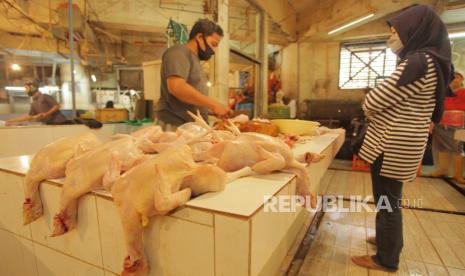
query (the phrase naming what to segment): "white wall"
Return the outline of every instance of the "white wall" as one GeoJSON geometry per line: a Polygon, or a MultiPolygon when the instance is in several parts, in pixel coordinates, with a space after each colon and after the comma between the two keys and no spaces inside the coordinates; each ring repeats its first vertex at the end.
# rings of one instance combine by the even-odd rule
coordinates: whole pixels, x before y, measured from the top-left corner
{"type": "Polygon", "coordinates": [[[290,44],[283,49],[283,59],[281,76],[282,80],[283,92],[288,94],[299,89],[299,99],[301,102],[306,99],[344,100],[357,102],[362,100],[364,95],[363,90],[359,89],[349,90],[342,90],[338,88],[339,68],[339,60],[340,42],[299,42],[290,44]],[[297,56],[298,53],[297,48],[299,46],[300,56],[297,56]],[[300,74],[299,79],[296,74],[300,74]]]}

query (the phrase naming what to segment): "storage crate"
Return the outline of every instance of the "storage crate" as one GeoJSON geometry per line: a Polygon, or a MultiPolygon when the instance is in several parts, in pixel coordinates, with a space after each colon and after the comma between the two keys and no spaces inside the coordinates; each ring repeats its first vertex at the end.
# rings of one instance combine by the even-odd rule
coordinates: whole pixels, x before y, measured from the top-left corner
{"type": "Polygon", "coordinates": [[[96,112],[96,120],[97,120],[103,123],[110,122],[119,122],[123,121],[128,120],[128,110],[123,108],[122,109],[110,108],[106,108],[102,109],[97,109],[96,112]]]}

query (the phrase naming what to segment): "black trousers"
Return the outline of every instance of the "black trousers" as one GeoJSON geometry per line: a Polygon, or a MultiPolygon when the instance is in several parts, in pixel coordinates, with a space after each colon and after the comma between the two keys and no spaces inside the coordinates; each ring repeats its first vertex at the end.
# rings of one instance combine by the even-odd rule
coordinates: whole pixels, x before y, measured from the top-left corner
{"type": "Polygon", "coordinates": [[[382,176],[380,174],[383,158],[382,153],[371,166],[372,187],[374,196],[375,203],[377,208],[376,221],[376,232],[377,254],[373,257],[374,261],[383,266],[388,268],[397,269],[399,265],[399,260],[403,244],[402,215],[400,205],[401,205],[402,189],[403,183],[399,181],[382,176]]]}

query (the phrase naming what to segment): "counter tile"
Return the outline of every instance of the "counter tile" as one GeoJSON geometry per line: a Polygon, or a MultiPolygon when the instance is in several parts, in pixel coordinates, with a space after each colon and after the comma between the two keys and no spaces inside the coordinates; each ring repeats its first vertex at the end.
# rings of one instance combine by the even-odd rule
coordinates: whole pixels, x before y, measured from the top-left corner
{"type": "Polygon", "coordinates": [[[102,266],[102,261],[98,223],[95,196],[88,194],[81,198],[79,203],[77,227],[64,235],[56,237],[50,237],[53,230],[53,216],[58,212],[61,192],[61,187],[53,185],[41,185],[41,194],[43,201],[44,216],[31,223],[32,239],[36,242],[62,252],[79,259],[97,266],[102,266]]]}
{"type": "Polygon", "coordinates": [[[23,238],[7,231],[0,229],[0,244],[2,248],[0,251],[0,275],[21,275],[34,276],[38,275],[37,270],[36,261],[34,255],[33,243],[29,240],[23,238]]]}
{"type": "Polygon", "coordinates": [[[4,229],[29,239],[31,238],[31,231],[29,225],[24,226],[23,223],[22,207],[24,200],[23,177],[18,176],[10,173],[0,172],[1,176],[0,187],[0,202],[2,202],[2,207],[0,207],[0,229],[4,229]]]}
{"type": "Polygon", "coordinates": [[[240,219],[218,214],[215,214],[215,251],[216,275],[230,276],[241,275],[249,275],[249,269],[251,257],[250,254],[250,221],[240,219]]]}
{"type": "Polygon", "coordinates": [[[60,253],[54,250],[44,246],[34,243],[34,246],[36,254],[38,273],[39,276],[62,275],[71,275],[100,276],[104,276],[104,270],[87,263],[86,263],[74,258],[60,253]]]}
{"type": "Polygon", "coordinates": [[[144,234],[145,240],[145,251],[151,263],[150,276],[192,275],[196,275],[211,276],[215,275],[213,262],[214,258],[214,231],[212,227],[186,221],[166,216],[159,216],[151,219],[151,223],[147,227],[144,234]]]}
{"type": "Polygon", "coordinates": [[[113,201],[98,197],[96,197],[98,217],[98,222],[100,231],[100,235],[102,250],[103,265],[104,269],[108,270],[114,273],[121,273],[123,261],[127,255],[121,223],[121,220],[113,201]]]}

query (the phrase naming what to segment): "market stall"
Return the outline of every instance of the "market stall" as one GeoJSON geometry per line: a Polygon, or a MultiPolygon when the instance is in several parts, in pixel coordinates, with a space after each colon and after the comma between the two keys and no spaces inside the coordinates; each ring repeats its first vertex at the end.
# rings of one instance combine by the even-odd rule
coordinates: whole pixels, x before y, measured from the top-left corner
{"type": "MultiPolygon", "coordinates": [[[[266,196],[295,194],[295,175],[283,173],[275,173],[270,175],[254,176],[239,179],[227,185],[223,192],[208,193],[192,199],[184,206],[166,216],[155,217],[145,229],[145,249],[151,269],[149,275],[273,275],[278,271],[281,263],[307,218],[315,214],[300,207],[294,212],[269,213],[264,211],[264,200],[266,196]]],[[[122,270],[122,261],[126,254],[120,222],[110,193],[102,191],[95,191],[84,196],[80,201],[78,216],[79,223],[76,229],[62,236],[51,238],[53,215],[58,208],[62,179],[46,181],[41,186],[41,195],[43,199],[44,216],[27,226],[22,225],[23,182],[31,156],[0,158],[0,243],[8,247],[9,251],[1,251],[0,258],[7,260],[0,268],[0,275],[38,275],[43,274],[66,275],[70,271],[78,271],[84,275],[111,275],[122,270]]],[[[311,180],[311,190],[317,195],[320,180],[344,141],[344,132],[330,132],[294,147],[295,154],[309,151],[326,155],[324,159],[307,167],[311,180]]]]}

